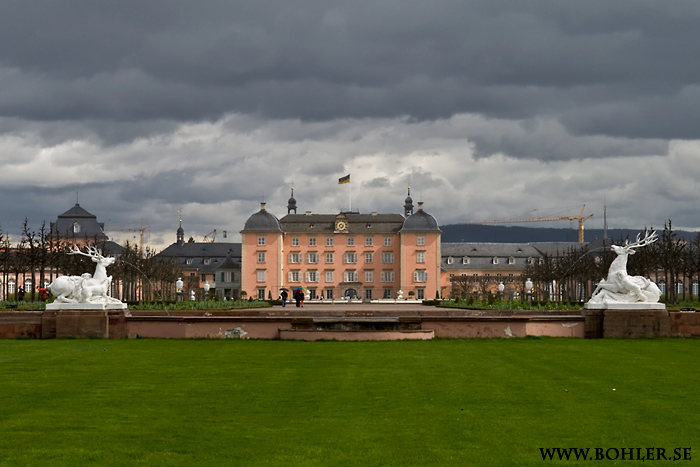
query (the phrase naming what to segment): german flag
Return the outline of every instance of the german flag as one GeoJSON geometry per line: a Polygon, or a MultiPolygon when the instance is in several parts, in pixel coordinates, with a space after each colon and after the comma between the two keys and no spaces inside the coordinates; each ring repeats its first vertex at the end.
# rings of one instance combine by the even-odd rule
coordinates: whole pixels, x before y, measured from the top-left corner
{"type": "Polygon", "coordinates": [[[338,183],[339,184],[351,183],[350,182],[350,176],[349,174],[343,177],[339,178],[338,183]]]}

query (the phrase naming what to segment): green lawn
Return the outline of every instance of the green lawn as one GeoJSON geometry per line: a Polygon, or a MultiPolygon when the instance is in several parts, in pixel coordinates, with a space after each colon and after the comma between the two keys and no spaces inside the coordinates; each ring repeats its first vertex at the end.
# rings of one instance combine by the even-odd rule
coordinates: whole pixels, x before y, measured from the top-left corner
{"type": "MultiPolygon", "coordinates": [[[[595,448],[664,448],[671,459],[675,448],[691,447],[692,461],[644,462],[651,465],[690,465],[700,463],[700,341],[679,339],[625,340],[531,339],[527,338],[380,342],[376,343],[212,340],[0,340],[0,466],[43,465],[115,465],[386,466],[429,465],[441,466],[490,465],[612,465],[612,461],[543,461],[540,448],[589,448],[593,458],[595,448]]],[[[623,465],[642,465],[628,460],[623,465]]]]}

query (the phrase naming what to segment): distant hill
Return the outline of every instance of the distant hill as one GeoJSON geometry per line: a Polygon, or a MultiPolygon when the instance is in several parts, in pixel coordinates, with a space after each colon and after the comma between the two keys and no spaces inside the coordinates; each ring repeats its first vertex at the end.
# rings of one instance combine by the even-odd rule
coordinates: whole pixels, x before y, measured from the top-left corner
{"type": "MultiPolygon", "coordinates": [[[[439,226],[442,231],[442,242],[516,243],[551,242],[578,242],[578,229],[554,228],[549,228],[464,224],[439,226]]],[[[615,242],[628,238],[634,240],[637,234],[644,230],[620,229],[608,229],[608,238],[615,242]]],[[[604,235],[603,229],[586,229],[585,234],[585,241],[589,242],[598,239],[602,239],[604,235]]],[[[696,238],[698,232],[674,230],[678,238],[685,239],[689,242],[696,238]]],[[[663,228],[657,230],[660,236],[663,228]]]]}

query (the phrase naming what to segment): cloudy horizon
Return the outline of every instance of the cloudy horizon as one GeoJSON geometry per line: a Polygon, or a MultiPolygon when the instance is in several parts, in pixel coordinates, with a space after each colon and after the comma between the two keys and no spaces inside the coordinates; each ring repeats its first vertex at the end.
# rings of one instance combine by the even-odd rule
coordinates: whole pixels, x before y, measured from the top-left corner
{"type": "Polygon", "coordinates": [[[588,229],[602,228],[605,203],[609,228],[662,227],[670,219],[677,230],[700,230],[696,208],[700,161],[700,64],[693,53],[699,38],[700,3],[616,0],[550,2],[541,0],[6,2],[0,7],[0,229],[16,238],[26,217],[33,228],[72,208],[77,198],[84,208],[112,229],[147,227],[151,247],[161,249],[173,242],[180,215],[187,235],[199,240],[214,229],[236,242],[245,221],[266,200],[268,211],[282,218],[293,185],[300,212],[335,213],[350,206],[347,185],[337,185],[338,178],[351,173],[352,209],[400,213],[408,186],[441,225],[477,220],[578,214],[585,203],[588,229]]]}

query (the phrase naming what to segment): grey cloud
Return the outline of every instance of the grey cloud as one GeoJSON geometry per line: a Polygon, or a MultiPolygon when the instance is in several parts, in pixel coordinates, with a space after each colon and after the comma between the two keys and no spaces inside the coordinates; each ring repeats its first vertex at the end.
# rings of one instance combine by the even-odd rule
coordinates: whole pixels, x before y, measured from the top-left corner
{"type": "Polygon", "coordinates": [[[683,116],[674,112],[678,100],[684,101],[684,86],[694,83],[700,68],[692,46],[700,37],[696,26],[700,11],[693,2],[561,2],[523,1],[359,2],[352,5],[342,2],[250,2],[211,1],[188,4],[168,2],[71,2],[13,3],[0,14],[0,41],[11,46],[0,52],[1,80],[13,90],[0,93],[0,111],[6,116],[40,120],[99,119],[119,121],[216,119],[231,111],[270,117],[321,120],[347,118],[407,116],[418,119],[445,118],[457,113],[479,113],[490,118],[528,119],[544,115],[571,124],[571,132],[650,138],[694,138],[700,133],[682,122],[696,116],[692,100],[683,116]],[[620,122],[618,116],[653,116],[668,123],[664,126],[645,125],[642,118],[620,122]],[[626,92],[617,94],[617,109],[597,109],[616,102],[603,96],[614,93],[623,85],[626,92]],[[649,98],[657,100],[653,106],[643,104],[649,98]]]}
{"type": "Polygon", "coordinates": [[[22,2],[13,0],[0,5],[0,162],[4,167],[26,165],[21,182],[6,176],[0,225],[17,225],[23,217],[49,220],[71,207],[79,190],[82,205],[101,218],[125,225],[148,217],[154,236],[173,231],[179,208],[189,210],[189,231],[206,233],[222,223],[235,230],[265,197],[274,213],[283,215],[292,182],[301,208],[332,212],[348,203],[346,190],[338,189],[336,178],[351,172],[363,190],[353,193],[353,205],[365,210],[400,212],[409,183],[414,200],[424,197],[427,209],[442,222],[461,221],[473,215],[500,217],[542,206],[553,199],[569,205],[600,199],[606,190],[617,222],[631,224],[673,217],[693,225],[695,172],[690,170],[698,154],[692,140],[700,138],[698,121],[700,63],[696,59],[700,5],[697,1],[605,0],[551,2],[543,0],[403,0],[342,2],[338,0],[207,0],[193,2],[126,0],[118,2],[83,0],[22,2]],[[672,139],[687,139],[686,153],[674,159],[672,139]],[[59,178],[46,171],[48,153],[52,167],[62,168],[59,178]],[[104,183],[91,183],[90,163],[104,183]]]}

